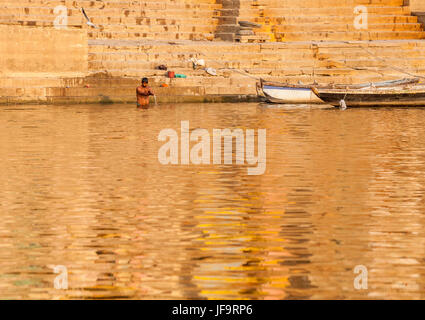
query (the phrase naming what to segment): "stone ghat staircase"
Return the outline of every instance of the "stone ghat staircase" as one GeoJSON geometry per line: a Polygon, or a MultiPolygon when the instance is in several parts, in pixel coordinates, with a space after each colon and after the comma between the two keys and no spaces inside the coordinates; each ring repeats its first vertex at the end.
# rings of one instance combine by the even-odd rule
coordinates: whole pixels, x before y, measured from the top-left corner
{"type": "Polygon", "coordinates": [[[235,44],[224,42],[206,42],[195,43],[182,41],[174,44],[154,42],[140,43],[132,41],[90,40],[89,69],[92,76],[63,79],[62,87],[47,88],[47,101],[59,103],[74,102],[134,102],[134,92],[142,77],[148,77],[161,102],[201,102],[245,100],[256,95],[255,82],[260,78],[291,83],[317,84],[342,83],[361,83],[397,79],[409,77],[407,73],[425,75],[425,41],[415,41],[403,40],[399,41],[298,43],[235,44]],[[210,76],[203,70],[194,70],[189,59],[193,57],[204,59],[208,67],[216,68],[218,76],[210,76]],[[165,71],[154,69],[161,64],[166,64],[170,70],[187,75],[186,79],[168,79],[165,71]]]}
{"type": "Polygon", "coordinates": [[[68,27],[73,28],[86,28],[90,39],[137,40],[212,40],[216,39],[247,42],[264,42],[366,40],[425,39],[425,33],[416,16],[412,16],[408,6],[403,6],[403,0],[143,0],[103,0],[99,1],[89,0],[0,0],[0,24],[14,24],[26,26],[37,26],[52,27],[58,15],[55,11],[55,6],[64,5],[68,8],[68,27]],[[354,8],[359,5],[366,6],[368,11],[368,29],[358,31],[354,26],[354,8]],[[236,37],[239,29],[238,21],[247,21],[259,23],[262,27],[254,30],[254,35],[236,37]],[[82,6],[91,20],[98,28],[89,28],[80,10],[82,6]]]}
{"type": "Polygon", "coordinates": [[[296,84],[362,83],[405,78],[408,74],[425,76],[425,41],[416,40],[333,42],[307,42],[235,44],[230,42],[190,41],[150,41],[143,42],[127,40],[89,40],[88,76],[66,77],[51,80],[42,76],[30,78],[26,75],[21,79],[15,75],[13,79],[5,75],[0,76],[0,102],[14,102],[31,101],[61,103],[118,102],[134,102],[135,88],[140,82],[140,77],[148,77],[157,94],[160,102],[202,102],[248,100],[256,95],[255,83],[259,78],[296,84]],[[205,60],[206,66],[217,69],[217,76],[208,75],[203,69],[194,70],[190,61],[193,57],[205,60]],[[188,78],[167,78],[166,71],[155,69],[162,64],[167,65],[168,69],[178,73],[185,74],[188,78]]]}
{"type": "Polygon", "coordinates": [[[68,28],[86,28],[90,39],[137,39],[200,40],[213,40],[219,20],[221,4],[216,4],[215,0],[146,0],[142,1],[132,0],[107,0],[103,1],[83,0],[0,0],[0,24],[14,24],[26,26],[34,26],[53,27],[55,19],[59,14],[55,12],[55,7],[62,5],[67,7],[68,28]],[[92,28],[86,25],[86,20],[81,12],[80,7],[83,7],[89,18],[99,28],[92,28]]]}
{"type": "Polygon", "coordinates": [[[385,78],[398,78],[408,76],[402,73],[425,74],[425,41],[407,40],[365,42],[309,42],[246,44],[235,44],[224,42],[200,42],[196,43],[183,41],[170,43],[157,41],[141,43],[130,41],[110,41],[96,40],[89,42],[89,71],[94,72],[106,72],[114,76],[139,78],[145,76],[152,78],[157,83],[202,83],[202,78],[217,79],[217,87],[228,88],[232,83],[227,81],[219,82],[226,78],[242,78],[251,79],[260,77],[266,80],[311,83],[315,81],[321,83],[355,83],[373,81],[385,78]],[[218,72],[218,77],[208,76],[203,69],[193,70],[191,58],[204,59],[207,67],[215,68],[218,72]],[[166,72],[155,68],[164,64],[170,70],[188,75],[188,79],[169,79],[165,77],[166,72]],[[404,72],[393,70],[398,68],[404,72]]]}
{"type": "Polygon", "coordinates": [[[254,30],[256,36],[242,38],[244,42],[267,41],[302,41],[367,40],[416,39],[424,39],[425,35],[422,24],[418,23],[417,17],[412,16],[408,6],[403,6],[404,0],[240,0],[240,7],[238,20],[255,22],[261,24],[262,28],[254,30]],[[354,9],[361,5],[367,7],[368,17],[368,28],[359,30],[354,25],[355,14],[354,9]]]}

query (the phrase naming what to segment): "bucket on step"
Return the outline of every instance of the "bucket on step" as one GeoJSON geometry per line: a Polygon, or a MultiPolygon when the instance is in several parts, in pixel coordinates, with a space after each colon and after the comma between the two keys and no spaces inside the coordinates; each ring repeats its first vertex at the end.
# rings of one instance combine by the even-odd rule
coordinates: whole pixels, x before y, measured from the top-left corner
{"type": "Polygon", "coordinates": [[[175,78],[175,72],[171,71],[168,71],[168,77],[171,78],[175,78]]]}

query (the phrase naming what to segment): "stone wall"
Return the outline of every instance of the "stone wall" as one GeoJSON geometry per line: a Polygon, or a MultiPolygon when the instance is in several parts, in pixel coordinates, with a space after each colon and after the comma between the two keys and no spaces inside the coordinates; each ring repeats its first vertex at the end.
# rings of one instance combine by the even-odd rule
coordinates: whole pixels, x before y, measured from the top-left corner
{"type": "Polygon", "coordinates": [[[88,75],[88,45],[86,32],[81,30],[56,30],[52,28],[39,28],[8,25],[0,25],[0,102],[17,101],[47,101],[47,87],[62,87],[64,83],[63,78],[84,77],[88,75]]]}
{"type": "Polygon", "coordinates": [[[0,70],[3,74],[28,73],[68,74],[83,74],[87,73],[88,67],[88,49],[86,32],[79,30],[57,30],[53,28],[39,28],[23,27],[8,25],[0,25],[0,70]]]}
{"type": "Polygon", "coordinates": [[[414,15],[418,17],[418,21],[424,26],[425,26],[425,1],[423,0],[410,0],[410,7],[414,15]]]}
{"type": "Polygon", "coordinates": [[[409,0],[410,2],[409,4],[412,12],[425,12],[425,1],[423,0],[409,0]]]}

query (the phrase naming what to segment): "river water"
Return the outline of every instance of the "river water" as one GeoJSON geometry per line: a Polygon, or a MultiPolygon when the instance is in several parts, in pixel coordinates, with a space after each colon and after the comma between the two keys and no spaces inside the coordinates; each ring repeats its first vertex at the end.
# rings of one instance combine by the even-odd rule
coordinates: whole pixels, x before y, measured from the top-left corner
{"type": "Polygon", "coordinates": [[[254,104],[180,104],[155,106],[148,110],[138,110],[131,105],[21,106],[4,106],[0,108],[0,238],[0,299],[364,299],[425,299],[425,108],[340,109],[311,107],[287,108],[254,104]],[[158,159],[158,150],[164,143],[157,140],[162,129],[170,128],[180,132],[181,121],[189,121],[191,129],[267,129],[267,167],[264,175],[247,175],[247,165],[232,164],[200,165],[162,165],[158,159]],[[67,273],[68,289],[54,287],[56,278],[67,273]],[[360,274],[353,273],[356,266],[364,266],[360,274]],[[55,267],[66,268],[66,272],[55,273],[55,267]],[[355,285],[361,275],[362,289],[355,285]]]}

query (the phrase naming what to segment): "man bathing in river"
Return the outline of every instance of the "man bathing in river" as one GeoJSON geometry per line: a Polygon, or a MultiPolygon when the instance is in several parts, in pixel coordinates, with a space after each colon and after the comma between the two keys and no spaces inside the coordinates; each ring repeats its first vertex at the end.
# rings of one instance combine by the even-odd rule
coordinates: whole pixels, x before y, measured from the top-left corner
{"type": "Polygon", "coordinates": [[[136,91],[137,95],[137,107],[145,108],[148,107],[149,103],[149,96],[154,96],[154,92],[152,90],[148,85],[148,79],[143,77],[142,81],[141,86],[137,87],[136,91]]]}

